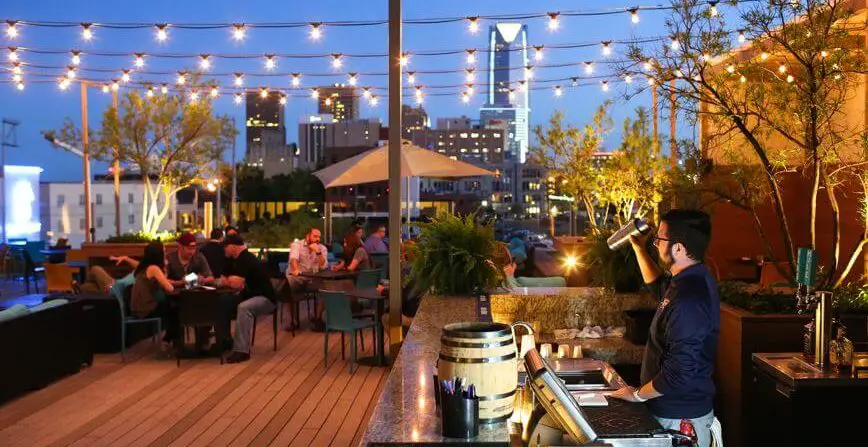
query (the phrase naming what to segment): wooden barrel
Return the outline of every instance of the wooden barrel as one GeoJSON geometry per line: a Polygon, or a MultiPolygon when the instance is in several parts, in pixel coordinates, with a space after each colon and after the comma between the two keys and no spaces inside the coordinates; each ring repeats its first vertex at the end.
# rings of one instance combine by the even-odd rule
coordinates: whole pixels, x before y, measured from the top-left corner
{"type": "Polygon", "coordinates": [[[479,322],[447,324],[442,330],[438,367],[438,380],[449,380],[453,378],[466,378],[468,384],[474,384],[479,398],[479,410],[480,422],[487,423],[504,421],[511,416],[513,408],[513,399],[518,382],[516,345],[511,327],[507,324],[479,322]]]}

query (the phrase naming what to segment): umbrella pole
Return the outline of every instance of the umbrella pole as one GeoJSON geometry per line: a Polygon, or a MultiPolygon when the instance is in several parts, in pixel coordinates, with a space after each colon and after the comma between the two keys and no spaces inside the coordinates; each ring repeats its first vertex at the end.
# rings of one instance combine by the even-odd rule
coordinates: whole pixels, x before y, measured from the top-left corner
{"type": "Polygon", "coordinates": [[[389,350],[393,359],[397,356],[403,337],[401,321],[402,309],[401,262],[401,181],[402,85],[402,68],[399,62],[402,51],[402,0],[389,0],[389,26],[388,91],[388,116],[389,128],[388,159],[389,186],[390,192],[388,197],[389,221],[389,235],[391,240],[399,242],[391,244],[388,266],[390,282],[389,301],[390,307],[388,329],[390,346],[389,350]]]}

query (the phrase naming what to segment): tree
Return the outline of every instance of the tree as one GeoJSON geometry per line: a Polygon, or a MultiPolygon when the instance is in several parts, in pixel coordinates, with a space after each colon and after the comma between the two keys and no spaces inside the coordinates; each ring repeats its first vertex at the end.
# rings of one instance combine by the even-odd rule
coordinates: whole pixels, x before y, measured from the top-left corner
{"type": "MultiPolygon", "coordinates": [[[[237,132],[228,116],[215,116],[208,95],[202,95],[196,100],[188,99],[199,91],[205,90],[207,86],[199,85],[175,95],[156,95],[148,97],[137,90],[130,90],[121,100],[119,109],[112,107],[104,113],[101,128],[89,134],[89,150],[95,160],[110,161],[117,157],[119,161],[141,174],[145,187],[145,194],[142,209],[142,231],[148,234],[156,233],[167,214],[176,192],[195,183],[214,176],[216,168],[214,161],[222,159],[224,152],[230,147],[237,132]]],[[[81,148],[81,132],[68,118],[60,132],[61,140],[73,142],[81,148]]]]}
{"type": "Polygon", "coordinates": [[[537,126],[532,130],[539,144],[530,150],[530,161],[547,169],[550,176],[566,181],[562,185],[562,190],[566,195],[574,197],[584,208],[588,215],[591,232],[596,234],[605,221],[598,218],[595,211],[599,201],[595,194],[599,178],[599,170],[595,160],[594,154],[602,150],[602,143],[605,136],[611,129],[612,121],[608,114],[610,102],[606,102],[597,109],[590,124],[581,129],[563,123],[564,115],[559,111],[555,112],[550,119],[548,127],[537,126]]]}
{"type": "Polygon", "coordinates": [[[659,45],[632,45],[629,51],[630,63],[622,67],[623,75],[647,75],[655,87],[676,96],[678,108],[702,122],[703,131],[714,129],[704,141],[704,150],[729,161],[728,188],[707,188],[721,198],[751,213],[757,230],[764,241],[769,259],[776,260],[767,233],[763,230],[756,207],[767,199],[772,203],[788,262],[795,266],[794,245],[789,219],[783,205],[782,178],[787,173],[802,172],[811,183],[811,195],[805,205],[810,207],[811,247],[817,246],[818,195],[823,188],[831,207],[833,253],[825,266],[829,274],[826,285],[838,287],[842,284],[868,239],[864,237],[851,254],[845,268],[839,269],[841,258],[840,228],[841,214],[836,194],[843,182],[855,176],[864,176],[866,161],[864,123],[848,124],[845,107],[853,98],[866,64],[853,30],[864,29],[864,24],[856,23],[848,2],[836,0],[775,0],[767,2],[733,4],[732,12],[742,24],[737,39],[751,42],[735,48],[735,34],[728,28],[723,14],[712,15],[706,1],[676,0],[666,25],[670,39],[659,45]]]}

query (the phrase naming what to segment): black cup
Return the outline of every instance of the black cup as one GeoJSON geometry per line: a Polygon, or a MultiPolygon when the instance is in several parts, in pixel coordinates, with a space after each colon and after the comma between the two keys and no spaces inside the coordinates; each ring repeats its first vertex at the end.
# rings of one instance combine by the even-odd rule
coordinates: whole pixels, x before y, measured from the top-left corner
{"type": "Polygon", "coordinates": [[[441,432],[444,437],[455,438],[472,438],[477,436],[479,432],[479,398],[467,398],[465,393],[451,395],[441,391],[440,397],[441,405],[441,432]]]}

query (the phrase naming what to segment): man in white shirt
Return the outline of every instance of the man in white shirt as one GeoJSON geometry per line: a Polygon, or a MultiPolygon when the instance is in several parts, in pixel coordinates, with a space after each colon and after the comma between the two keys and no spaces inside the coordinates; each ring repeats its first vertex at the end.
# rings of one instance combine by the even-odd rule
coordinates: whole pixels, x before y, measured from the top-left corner
{"type": "MultiPolygon", "coordinates": [[[[301,276],[301,273],[313,273],[327,269],[328,265],[327,256],[327,249],[321,242],[321,232],[315,228],[311,228],[303,240],[293,242],[290,248],[289,263],[286,273],[287,284],[290,289],[290,293],[297,299],[295,295],[317,291],[315,282],[310,278],[301,276]]],[[[315,318],[311,323],[313,331],[322,331],[325,323],[322,321],[323,307],[317,300],[315,318]]],[[[285,331],[292,328],[284,326],[285,331]]]]}

